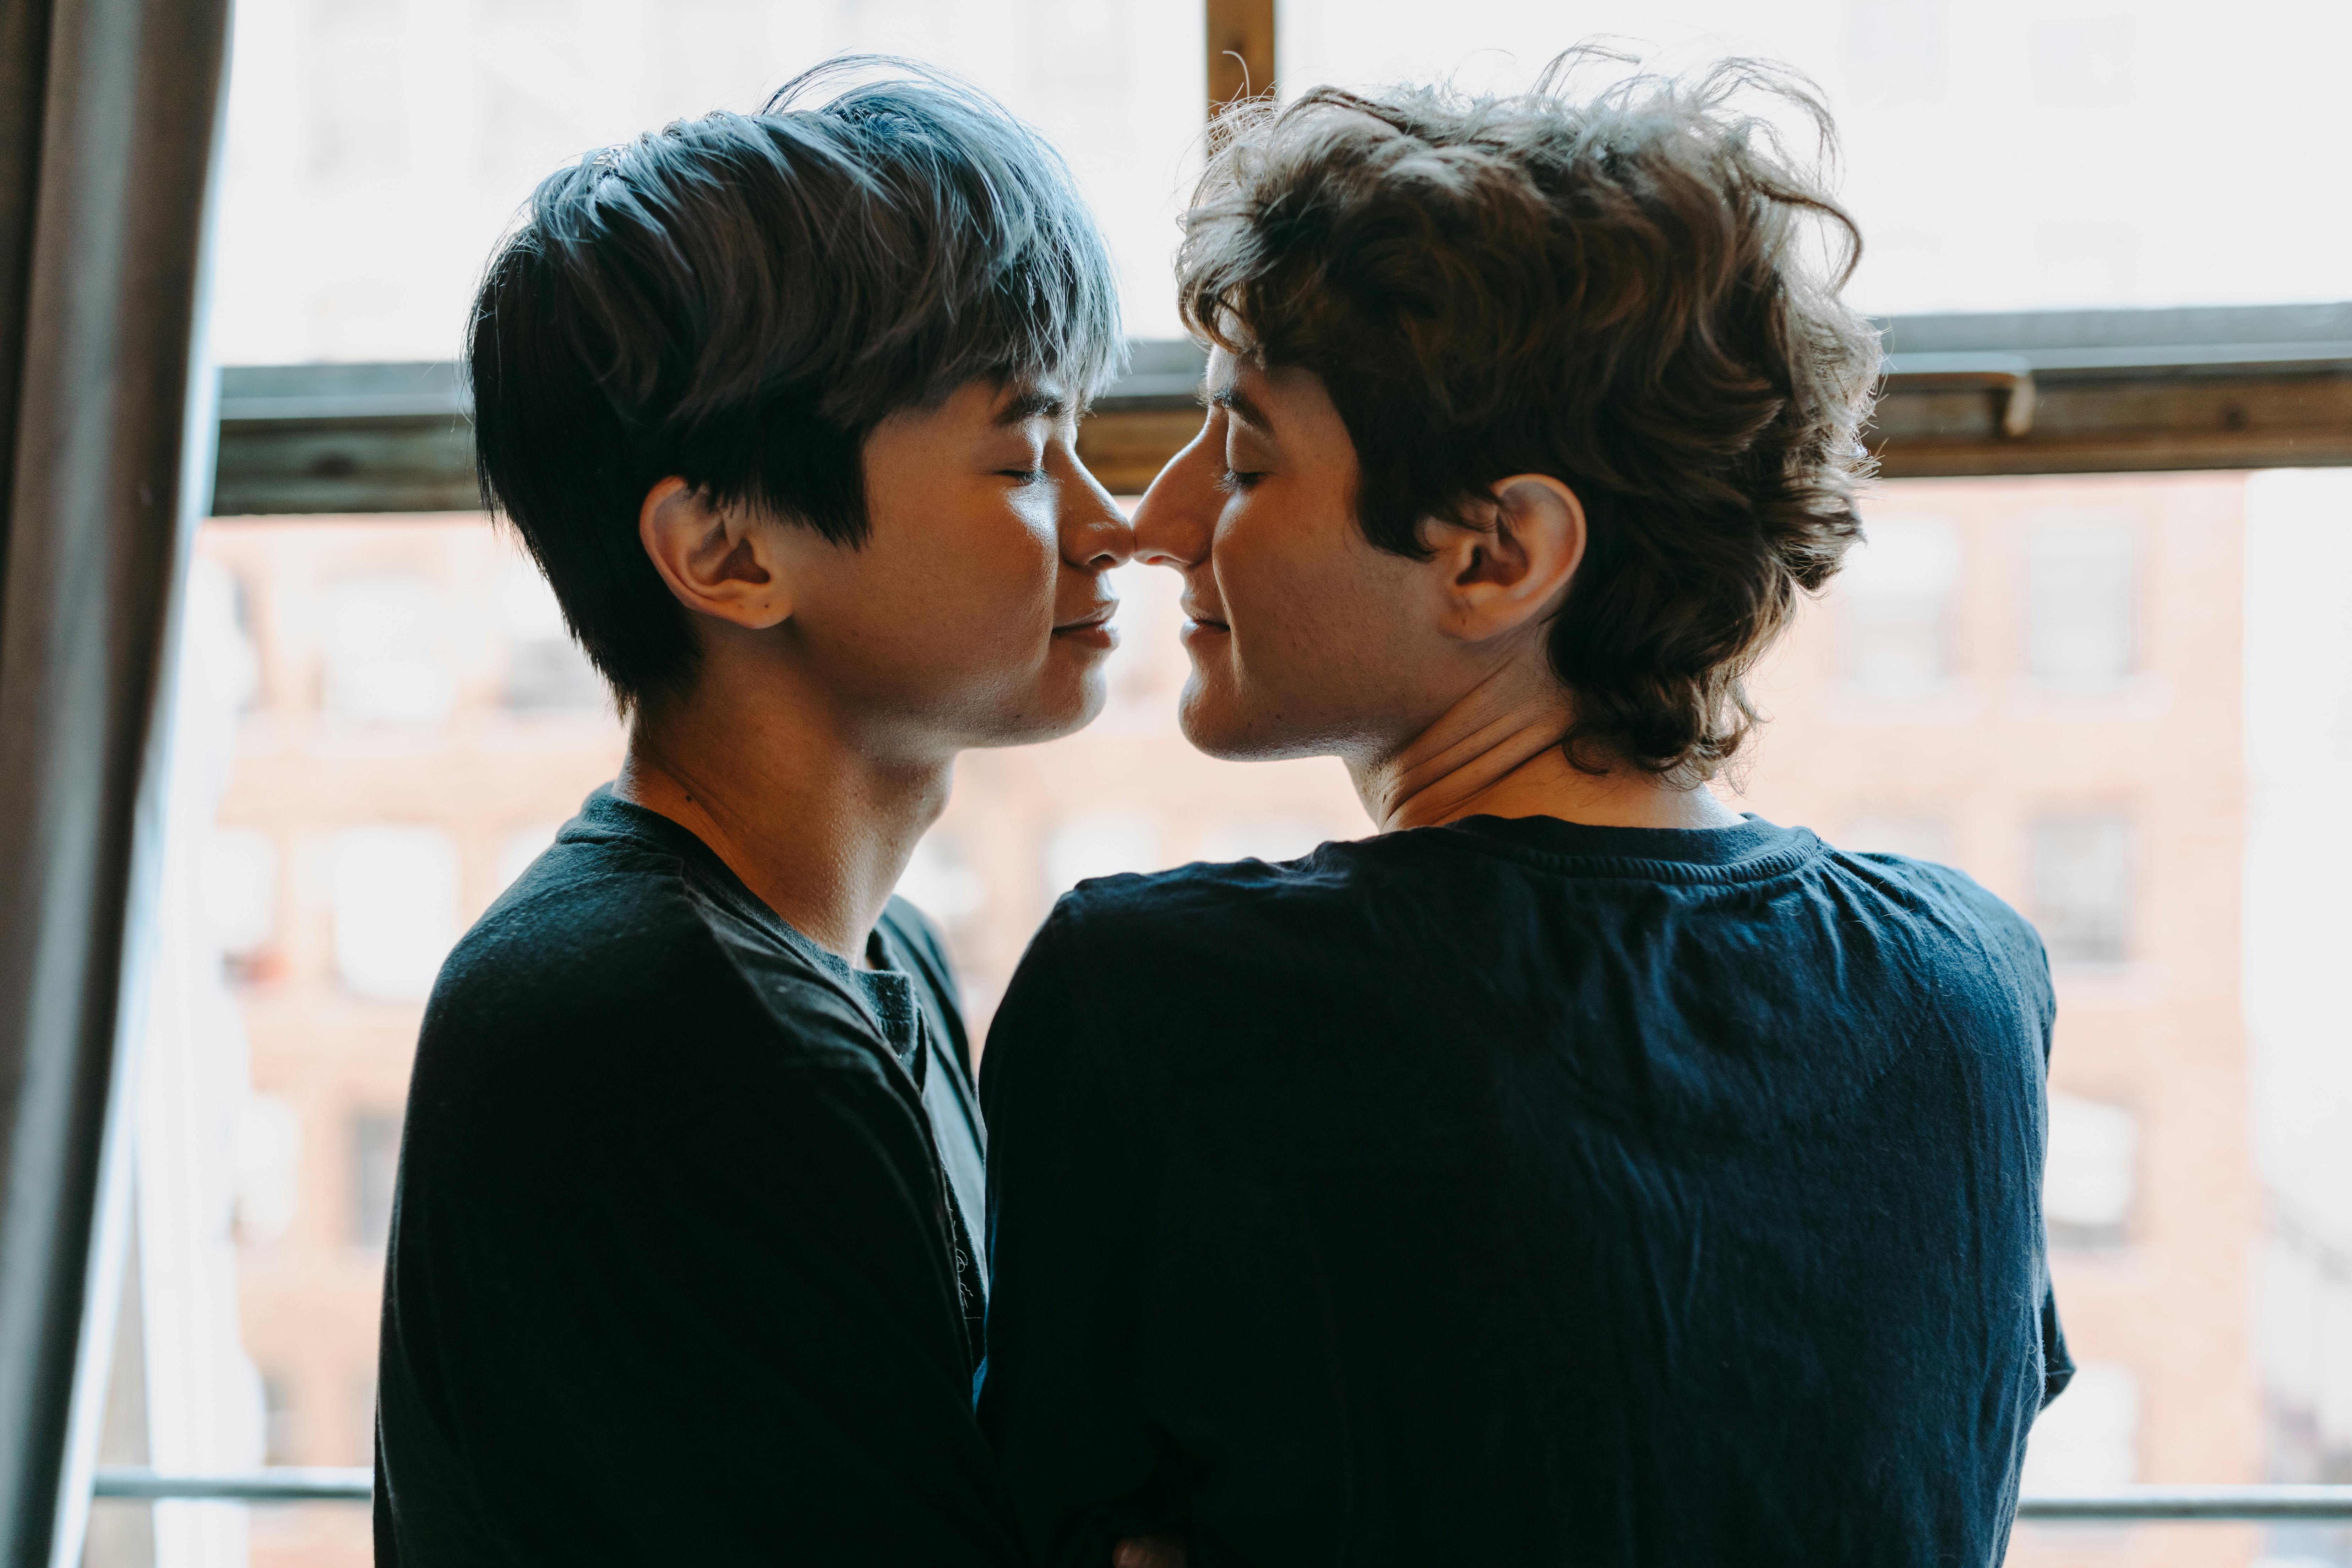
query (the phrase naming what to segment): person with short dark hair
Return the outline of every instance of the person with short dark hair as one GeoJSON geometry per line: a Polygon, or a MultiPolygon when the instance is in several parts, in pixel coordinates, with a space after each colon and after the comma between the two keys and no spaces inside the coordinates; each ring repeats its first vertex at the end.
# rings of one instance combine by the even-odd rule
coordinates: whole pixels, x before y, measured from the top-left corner
{"type": "Polygon", "coordinates": [[[629,724],[625,766],[457,946],[430,998],[413,1075],[384,1288],[377,1439],[378,1563],[1013,1564],[1024,1559],[1003,1483],[970,1409],[988,1285],[980,1247],[983,1142],[952,980],[937,935],[890,890],[945,799],[957,752],[1065,734],[1099,710],[1112,599],[1104,574],[1131,552],[1127,523],[1074,455],[1075,417],[1122,352],[1108,253],[1058,158],[991,101],[942,78],[855,60],[798,79],[756,116],[711,113],[592,156],[546,180],[490,267],[474,310],[469,365],[483,487],[533,554],[629,724]]]}
{"type": "Polygon", "coordinates": [[[1759,721],[1742,679],[1860,533],[1861,427],[1881,363],[1874,331],[1838,297],[1859,244],[1852,221],[1746,102],[1831,127],[1802,83],[1749,63],[1578,92],[1569,56],[1524,95],[1320,89],[1227,120],[1186,224],[1180,297],[1209,355],[1206,423],[1137,510],[1138,555],[1181,573],[1192,667],[1181,714],[1192,742],[1219,757],[1339,756],[1380,833],[1277,866],[1248,861],[1080,883],[1035,937],[994,1020],[983,1064],[992,1294],[981,1411],[1041,1563],[1370,1564],[1994,1564],[2003,1556],[2029,1425],[2070,1375],[2045,1265],[2039,1203],[2053,994],[2043,949],[2027,922],[1961,873],[1895,856],[1853,855],[1727,806],[1707,788],[1759,721]]]}

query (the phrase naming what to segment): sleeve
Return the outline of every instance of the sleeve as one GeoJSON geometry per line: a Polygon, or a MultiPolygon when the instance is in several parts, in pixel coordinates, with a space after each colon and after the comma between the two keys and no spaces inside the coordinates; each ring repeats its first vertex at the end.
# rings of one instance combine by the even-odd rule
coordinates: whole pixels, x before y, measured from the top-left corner
{"type": "Polygon", "coordinates": [[[1153,1218],[1152,1144],[1135,1096],[1118,1093],[1109,1080],[1120,1041],[1089,1015],[1090,984],[1103,973],[1083,955],[1068,899],[1034,939],[994,1018],[981,1071],[982,1098],[992,1138],[987,1207],[992,1290],[979,1409],[981,1423],[1003,1468],[1028,1544],[1039,1563],[1102,1568],[1118,1539],[1181,1527],[1181,1491],[1171,1444],[1147,1421],[1137,1389],[1140,1313],[1153,1218]]]}
{"type": "Polygon", "coordinates": [[[1008,1498],[970,1410],[971,1365],[943,1222],[943,1197],[920,1113],[851,1033],[813,1015],[799,1038],[783,1039],[755,997],[694,1006],[656,1037],[582,1018],[565,1080],[513,1081],[483,1097],[496,1119],[414,1118],[385,1329],[411,1378],[385,1391],[385,1467],[394,1530],[414,1561],[447,1561],[429,1518],[405,1528],[395,1424],[436,1428],[447,1461],[529,1561],[600,1563],[999,1564],[1023,1560],[1008,1498]]]}
{"type": "MultiPolygon", "coordinates": [[[[2045,1226],[2041,1260],[2043,1276],[2043,1292],[2040,1309],[2040,1331],[2044,1379],[2040,1408],[2045,1408],[2066,1389],[2076,1371],[2067,1344],[2049,1271],[2045,1226]]],[[[2048,1071],[2054,1037],[2056,1002],[2046,953],[2036,933],[2028,931],[2032,945],[2030,973],[2037,980],[2044,1101],[2045,1146],[2042,1153],[2046,1163],[2046,1103],[2048,1071]]]]}
{"type": "MultiPolygon", "coordinates": [[[[1914,861],[1969,914],[1995,963],[2000,966],[2018,1006],[2035,1026],[2039,1058],[2039,1091],[2045,1106],[2041,1117],[2046,1148],[2046,1094],[2057,1007],[2046,947],[2038,931],[2028,921],[1966,874],[1949,868],[1914,861]]],[[[2042,1288],[2039,1310],[2039,1337],[2043,1373],[2041,1408],[2045,1408],[2069,1385],[2074,1372],[2051,1279],[2045,1240],[2036,1250],[2042,1288]]]]}

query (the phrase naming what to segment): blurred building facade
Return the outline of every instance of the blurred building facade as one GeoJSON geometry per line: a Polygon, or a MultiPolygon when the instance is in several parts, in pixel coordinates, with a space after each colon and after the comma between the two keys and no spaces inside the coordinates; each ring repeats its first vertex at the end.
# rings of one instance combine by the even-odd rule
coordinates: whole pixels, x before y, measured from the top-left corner
{"type": "MultiPolygon", "coordinates": [[[[2035,919],[2051,948],[2060,992],[2047,1201],[2059,1297],[2083,1373],[2036,1435],[2029,1488],[2320,1478],[2343,1467],[2352,1277],[2324,1218],[2283,1221],[2253,1157],[2241,947],[2248,785],[2242,742],[2243,475],[1890,482],[1873,504],[1873,541],[1826,599],[1810,606],[1755,683],[1772,721],[1728,787],[1738,805],[1855,848],[1893,848],[1958,864],[2035,919]]],[[[198,547],[231,581],[256,668],[213,852],[213,918],[247,1024],[257,1110],[240,1124],[238,1265],[244,1340],[263,1381],[273,1463],[366,1463],[377,1300],[401,1104],[423,996],[443,952],[617,763],[620,732],[530,567],[479,518],[215,521],[198,547]]],[[[902,889],[940,920],[981,1022],[1054,896],[1082,877],[1204,858],[1282,858],[1369,827],[1337,763],[1228,765],[1192,753],[1172,720],[1184,669],[1171,574],[1129,567],[1107,712],[1088,731],[1048,746],[967,755],[947,813],[919,851],[902,889]]],[[[2245,1564],[2280,1548],[2249,1527],[2021,1530],[2017,1563],[2245,1564]]],[[[364,1510],[321,1507],[257,1513],[252,1560],[265,1568],[365,1561],[364,1510]]]]}

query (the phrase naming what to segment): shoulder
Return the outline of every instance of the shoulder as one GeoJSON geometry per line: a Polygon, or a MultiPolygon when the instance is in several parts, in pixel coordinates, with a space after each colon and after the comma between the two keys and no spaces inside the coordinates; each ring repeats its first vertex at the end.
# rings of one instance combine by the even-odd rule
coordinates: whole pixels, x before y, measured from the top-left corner
{"type": "MultiPolygon", "coordinates": [[[[1079,1058],[1137,1060],[1152,1054],[1145,1039],[1198,1038],[1193,1026],[1213,1016],[1235,1023],[1231,1004],[1243,995],[1260,1003],[1349,966],[1374,951],[1379,900],[1363,897],[1350,845],[1334,844],[1290,862],[1196,863],[1150,875],[1128,874],[1085,881],[1061,898],[1033,938],[996,1012],[982,1062],[982,1085],[1008,1080],[1016,1068],[1051,1073],[1074,1072],[1079,1058]]],[[[1262,1005],[1247,1016],[1254,1027],[1267,1021],[1262,1005]]]]}
{"type": "Polygon", "coordinates": [[[566,1078],[615,1054],[652,1051],[679,1065],[753,1051],[777,1058],[774,1066],[845,1068],[862,1076],[871,1069],[871,1029],[854,1000],[800,955],[767,938],[697,883],[680,856],[628,837],[566,835],[498,900],[460,941],[443,967],[426,1010],[420,1052],[445,1060],[457,1050],[476,1060],[494,1057],[517,1067],[562,1068],[566,1078]]]}
{"type": "Polygon", "coordinates": [[[1227,947],[1240,928],[1306,920],[1360,902],[1365,883],[1384,869],[1380,840],[1328,842],[1308,855],[1290,861],[1196,862],[1157,873],[1119,875],[1083,881],[1059,900],[1049,924],[1061,946],[1076,952],[1109,944],[1130,952],[1138,942],[1192,943],[1205,940],[1227,947]]]}
{"type": "Polygon", "coordinates": [[[1901,855],[1834,851],[1834,858],[1850,870],[1887,885],[1913,912],[1915,925],[1928,933],[1931,942],[1955,956],[1972,955],[1979,967],[1988,964],[2005,987],[2026,997],[2045,1012],[2052,1008],[2053,994],[2045,948],[2036,929],[2023,915],[1965,872],[1951,867],[1901,855]]]}

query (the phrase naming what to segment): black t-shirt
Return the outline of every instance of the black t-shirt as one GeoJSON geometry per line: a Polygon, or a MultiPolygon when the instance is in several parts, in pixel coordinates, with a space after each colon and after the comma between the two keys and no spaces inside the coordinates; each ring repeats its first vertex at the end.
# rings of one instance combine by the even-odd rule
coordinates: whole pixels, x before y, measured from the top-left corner
{"type": "Polygon", "coordinates": [[[416,1568],[482,1563],[1008,1563],[1021,1559],[1013,1517],[969,1406],[985,1288],[964,1210],[981,1197],[982,1146],[951,982],[935,937],[908,906],[893,902],[869,955],[885,973],[857,973],[783,924],[688,829],[601,791],[452,952],[428,1005],[411,1086],[385,1286],[379,1383],[377,1561],[416,1568]]]}
{"type": "Polygon", "coordinates": [[[2069,1373],[2046,1274],[2039,1201],[2053,996],[2042,947],[2028,923],[1959,872],[1896,857],[1848,855],[1758,819],[1714,831],[1658,831],[1480,818],[1324,847],[1301,862],[1208,866],[1081,884],[1037,935],[992,1026],[981,1083],[992,1136],[989,1212],[993,1289],[981,1413],[1040,1562],[1099,1566],[1115,1535],[1174,1528],[1189,1532],[1194,1564],[1984,1565],[2000,1561],[2029,1424],[2069,1373]]]}

